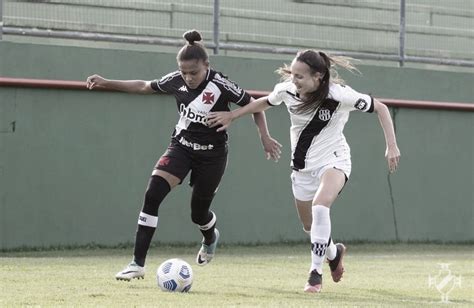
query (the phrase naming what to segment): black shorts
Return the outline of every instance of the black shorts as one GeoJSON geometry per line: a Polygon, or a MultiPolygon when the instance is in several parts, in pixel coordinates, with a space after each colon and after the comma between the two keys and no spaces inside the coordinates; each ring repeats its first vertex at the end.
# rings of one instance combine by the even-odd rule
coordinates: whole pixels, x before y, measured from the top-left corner
{"type": "Polygon", "coordinates": [[[175,139],[172,139],[170,144],[165,152],[156,163],[155,169],[165,171],[179,178],[181,183],[191,170],[191,175],[189,184],[202,195],[210,195],[214,194],[218,187],[225,170],[227,162],[227,155],[228,151],[226,146],[211,150],[195,150],[182,144],[175,139]]]}

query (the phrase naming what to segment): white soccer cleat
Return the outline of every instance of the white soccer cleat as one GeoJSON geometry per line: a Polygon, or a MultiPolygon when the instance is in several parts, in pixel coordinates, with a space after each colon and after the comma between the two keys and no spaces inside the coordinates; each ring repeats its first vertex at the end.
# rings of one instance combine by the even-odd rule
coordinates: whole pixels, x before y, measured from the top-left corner
{"type": "Polygon", "coordinates": [[[133,261],[128,265],[121,271],[116,274],[115,278],[118,280],[122,280],[129,281],[134,278],[139,279],[143,279],[145,275],[145,268],[138,265],[133,261]]]}
{"type": "Polygon", "coordinates": [[[203,266],[209,263],[213,259],[217,245],[219,238],[220,235],[218,229],[215,229],[215,240],[212,244],[208,245],[206,245],[203,243],[198,253],[196,258],[196,262],[199,266],[203,266]]]}

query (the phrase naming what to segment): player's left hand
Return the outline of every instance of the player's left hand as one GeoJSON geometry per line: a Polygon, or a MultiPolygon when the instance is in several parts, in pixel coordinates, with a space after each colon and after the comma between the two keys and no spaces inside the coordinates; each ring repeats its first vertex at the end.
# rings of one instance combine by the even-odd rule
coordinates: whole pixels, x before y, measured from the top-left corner
{"type": "Polygon", "coordinates": [[[387,146],[385,154],[385,156],[387,160],[389,171],[391,173],[395,172],[399,164],[400,156],[401,155],[397,145],[395,144],[396,145],[391,145],[387,146]]]}
{"type": "Polygon", "coordinates": [[[277,163],[280,158],[282,145],[279,142],[268,135],[269,136],[261,136],[261,141],[265,151],[267,160],[271,159],[275,161],[277,163]]]}
{"type": "Polygon", "coordinates": [[[224,112],[212,112],[208,114],[207,118],[207,122],[209,127],[215,127],[220,126],[217,128],[217,132],[223,131],[227,129],[230,125],[233,119],[231,111],[226,111],[224,112]]]}

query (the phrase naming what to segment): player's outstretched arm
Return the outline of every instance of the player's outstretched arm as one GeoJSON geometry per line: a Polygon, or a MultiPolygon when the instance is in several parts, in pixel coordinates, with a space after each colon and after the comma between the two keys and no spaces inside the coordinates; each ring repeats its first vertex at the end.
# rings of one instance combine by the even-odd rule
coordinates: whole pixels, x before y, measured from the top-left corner
{"type": "Polygon", "coordinates": [[[268,129],[264,110],[268,109],[270,106],[267,102],[267,97],[263,97],[256,100],[252,98],[251,102],[245,106],[236,110],[225,112],[213,112],[208,115],[208,126],[213,127],[219,126],[216,131],[222,131],[228,128],[233,120],[237,119],[247,114],[253,114],[254,121],[258,129],[261,140],[267,159],[271,159],[276,162],[280,159],[282,145],[270,136],[268,129]]]}
{"type": "Polygon", "coordinates": [[[87,88],[91,90],[95,88],[99,88],[127,92],[131,93],[146,94],[153,93],[154,91],[151,87],[151,82],[142,80],[115,80],[107,79],[97,74],[95,74],[88,77],[86,83],[87,88]]]}
{"type": "Polygon", "coordinates": [[[232,121],[241,117],[247,114],[252,114],[260,112],[266,110],[271,106],[267,102],[267,97],[262,97],[252,101],[248,104],[241,108],[232,111],[220,112],[212,112],[207,115],[207,120],[209,127],[213,127],[220,126],[216,131],[222,131],[227,129],[230,125],[232,121]]]}
{"type": "Polygon", "coordinates": [[[392,174],[397,168],[399,163],[400,155],[400,151],[397,145],[397,143],[392,120],[390,113],[387,107],[382,103],[377,100],[374,100],[374,109],[377,114],[382,128],[384,133],[386,144],[386,149],[385,156],[387,160],[389,170],[392,174]]]}

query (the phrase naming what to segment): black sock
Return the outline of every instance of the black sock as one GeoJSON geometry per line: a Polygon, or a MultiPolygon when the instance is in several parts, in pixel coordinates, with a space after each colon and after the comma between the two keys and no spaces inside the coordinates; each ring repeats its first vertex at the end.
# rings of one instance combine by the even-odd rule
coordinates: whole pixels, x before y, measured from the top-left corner
{"type": "Polygon", "coordinates": [[[213,243],[214,243],[216,237],[215,234],[214,229],[215,231],[215,224],[214,226],[207,230],[201,230],[201,232],[203,235],[204,239],[204,243],[205,245],[209,245],[213,243]]]}
{"type": "Polygon", "coordinates": [[[208,211],[208,225],[204,229],[203,226],[200,226],[200,230],[204,238],[204,244],[207,245],[213,244],[216,238],[215,234],[216,220],[214,219],[215,215],[212,211],[208,211]],[[209,227],[209,224],[213,224],[211,225],[209,227]]]}
{"type": "Polygon", "coordinates": [[[139,224],[136,233],[135,245],[134,252],[134,260],[136,264],[143,267],[145,263],[146,255],[148,250],[154,233],[156,228],[140,225],[139,224]]]}
{"type": "Polygon", "coordinates": [[[145,195],[143,208],[140,214],[138,227],[136,232],[134,252],[134,261],[140,266],[144,266],[147,253],[158,222],[158,210],[161,203],[171,189],[169,184],[165,179],[160,176],[154,175],[150,179],[145,195]]]}

